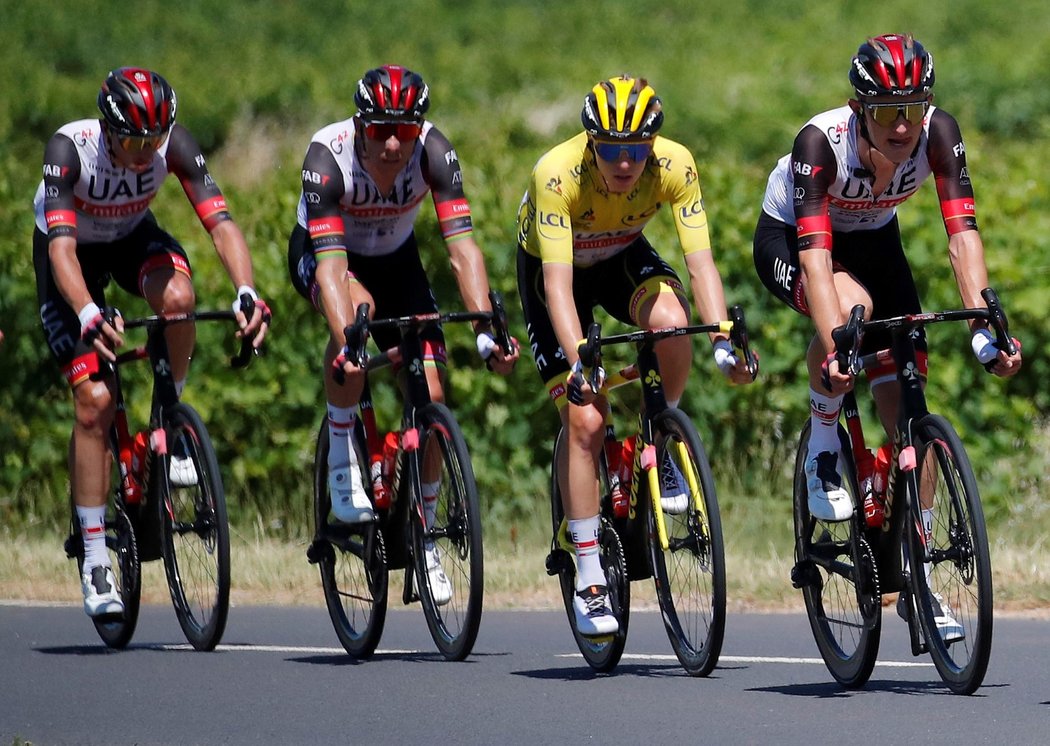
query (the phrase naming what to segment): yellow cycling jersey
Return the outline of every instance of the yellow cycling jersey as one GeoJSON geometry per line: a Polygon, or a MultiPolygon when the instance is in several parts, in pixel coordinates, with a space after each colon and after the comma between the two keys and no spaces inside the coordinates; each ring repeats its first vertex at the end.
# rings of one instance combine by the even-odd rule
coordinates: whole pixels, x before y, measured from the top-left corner
{"type": "Polygon", "coordinates": [[[638,181],[630,192],[619,194],[609,192],[599,171],[585,132],[549,150],[536,164],[518,214],[518,243],[529,253],[547,263],[562,263],[585,268],[620,253],[635,240],[664,203],[670,204],[682,251],[686,255],[711,248],[707,219],[694,159],[687,149],[676,142],[660,137],[655,138],[652,152],[638,181]]]}

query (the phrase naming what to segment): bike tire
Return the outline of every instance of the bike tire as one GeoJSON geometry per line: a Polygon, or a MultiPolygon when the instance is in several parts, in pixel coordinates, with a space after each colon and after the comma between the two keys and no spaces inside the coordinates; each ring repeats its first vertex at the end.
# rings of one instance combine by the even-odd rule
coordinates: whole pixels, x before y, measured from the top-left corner
{"type": "Polygon", "coordinates": [[[192,406],[178,402],[165,413],[166,455],[154,458],[150,478],[153,496],[160,512],[162,551],[167,582],[177,619],[187,639],[197,651],[210,651],[216,647],[224,632],[228,616],[230,588],[230,537],[224,490],[215,451],[202,419],[192,406]],[[186,454],[196,472],[196,484],[180,485],[172,481],[168,470],[172,453],[186,454]]]}
{"type": "MultiPolygon", "coordinates": [[[[804,467],[808,453],[809,427],[807,422],[800,436],[795,465],[793,485],[793,514],[796,549],[796,563],[792,581],[801,585],[807,614],[817,647],[831,675],[846,689],[862,688],[870,677],[876,663],[881,634],[881,609],[875,565],[855,511],[854,519],[829,524],[812,518],[808,508],[808,490],[804,467]],[[866,598],[860,598],[865,588],[869,589],[866,598]],[[862,580],[860,593],[856,581],[858,577],[862,580]]],[[[845,430],[839,426],[843,483],[857,506],[859,492],[851,448],[845,430]]]]}
{"type": "MultiPolygon", "coordinates": [[[[319,548],[316,558],[327,608],[336,634],[347,653],[358,659],[366,659],[374,653],[384,629],[387,608],[388,572],[383,534],[376,522],[354,527],[330,520],[331,498],[328,485],[329,428],[326,416],[321,422],[314,459],[313,514],[316,540],[314,546],[319,548]]],[[[353,436],[359,464],[368,463],[362,427],[359,419],[353,436]]]]}
{"type": "Polygon", "coordinates": [[[933,498],[932,532],[925,540],[920,517],[910,522],[912,529],[906,528],[910,557],[929,556],[932,560],[929,573],[910,568],[920,621],[930,655],[940,676],[953,693],[971,694],[982,684],[990,658],[993,623],[993,592],[990,556],[982,505],[975,476],[962,443],[951,424],[941,416],[931,414],[922,418],[913,429],[917,464],[914,482],[924,494],[929,489],[933,498]],[[937,595],[941,604],[946,602],[964,631],[964,638],[947,644],[937,631],[932,593],[937,595]]]}
{"type": "MultiPolygon", "coordinates": [[[[662,549],[657,529],[656,508],[651,499],[647,512],[649,557],[664,625],[673,649],[683,668],[692,676],[707,676],[717,664],[724,638],[726,611],[726,585],[724,547],[719,511],[713,477],[706,453],[694,425],[684,413],[677,409],[667,409],[657,415],[653,421],[657,468],[661,470],[661,490],[666,486],[662,471],[672,462],[685,479],[688,508],[677,514],[662,512],[669,545],[666,551],[662,549]],[[689,486],[696,484],[703,510],[695,509],[696,494],[689,486]]],[[[648,489],[640,484],[637,489],[648,489]]]]}
{"type": "MultiPolygon", "coordinates": [[[[618,534],[604,515],[600,531],[601,561],[606,576],[610,607],[619,624],[618,631],[613,635],[601,638],[592,638],[581,634],[578,630],[573,606],[576,589],[576,574],[574,558],[566,555],[559,564],[557,570],[563,603],[576,644],[587,664],[596,672],[605,673],[612,671],[618,664],[625,648],[630,618],[630,583],[624,550],[618,534]]],[[[559,431],[552,454],[551,483],[551,512],[554,537],[559,533],[564,513],[557,470],[558,452],[564,431],[559,431]]],[[[601,457],[599,468],[599,494],[607,495],[609,490],[608,471],[605,459],[601,457]]],[[[566,552],[555,547],[554,552],[566,552]]]]}
{"type": "Polygon", "coordinates": [[[433,402],[421,409],[418,414],[420,433],[419,449],[416,453],[416,472],[412,477],[412,491],[421,484],[426,463],[440,463],[439,487],[433,507],[434,517],[431,526],[421,493],[412,495],[409,515],[417,591],[430,633],[439,650],[447,660],[463,660],[471,653],[479,631],[483,609],[484,563],[479,496],[468,449],[459,425],[452,412],[444,404],[433,402]],[[436,593],[429,574],[427,549],[432,546],[451,587],[450,599],[436,593]]]}
{"type": "MultiPolygon", "coordinates": [[[[91,619],[99,637],[108,648],[121,650],[127,647],[135,632],[139,615],[141,587],[141,568],[133,526],[125,511],[119,505],[114,507],[112,518],[106,520],[106,544],[111,557],[111,564],[124,606],[123,615],[91,619]]],[[[67,556],[76,557],[79,581],[83,569],[84,551],[79,524],[74,507],[71,528],[71,532],[66,544],[67,556]]]]}

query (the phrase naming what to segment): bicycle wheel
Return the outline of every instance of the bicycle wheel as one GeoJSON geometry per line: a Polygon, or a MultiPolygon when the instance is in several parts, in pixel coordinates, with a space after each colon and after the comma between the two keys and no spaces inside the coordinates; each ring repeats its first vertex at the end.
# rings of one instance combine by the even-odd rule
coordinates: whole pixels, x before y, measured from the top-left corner
{"type": "MultiPolygon", "coordinates": [[[[597,672],[608,672],[614,669],[622,657],[628,633],[630,609],[630,584],[623,547],[615,529],[603,517],[600,538],[600,560],[606,575],[609,605],[619,624],[618,630],[613,636],[593,638],[582,635],[577,628],[573,605],[576,588],[576,575],[574,557],[563,546],[552,551],[552,570],[557,571],[564,606],[577,647],[590,667],[597,672]]],[[[557,456],[564,433],[559,431],[553,451],[551,489],[551,511],[554,536],[560,535],[564,514],[557,470],[557,456]]],[[[608,495],[608,472],[604,457],[600,460],[599,477],[599,495],[608,495]]]]}
{"type": "Polygon", "coordinates": [[[165,413],[167,457],[153,459],[150,478],[152,496],[158,496],[164,565],[168,586],[177,618],[187,639],[196,650],[213,650],[224,632],[229,608],[230,578],[230,553],[228,520],[223,486],[214,449],[204,424],[195,410],[187,404],[178,403],[165,413]],[[188,459],[195,473],[190,475],[183,474],[177,483],[171,476],[169,466],[173,455],[188,459]]]}
{"type": "MultiPolygon", "coordinates": [[[[141,581],[141,569],[133,527],[125,511],[119,505],[114,508],[113,518],[106,521],[106,544],[110,554],[111,564],[124,606],[123,615],[93,618],[92,622],[99,636],[107,647],[115,649],[124,649],[129,643],[136,629],[140,605],[141,581]]],[[[77,560],[78,581],[82,573],[84,557],[83,543],[78,520],[74,509],[70,535],[66,542],[65,547],[68,556],[77,560]]]]}
{"type": "Polygon", "coordinates": [[[425,500],[421,494],[414,495],[410,504],[416,506],[409,513],[417,589],[430,633],[441,653],[449,660],[461,660],[470,654],[477,636],[482,614],[484,575],[481,519],[478,492],[466,442],[452,412],[442,403],[430,403],[419,412],[421,435],[416,464],[419,471],[412,478],[412,487],[429,484],[425,492],[437,491],[432,501],[425,500]]]}
{"type": "Polygon", "coordinates": [[[975,477],[961,441],[948,421],[938,415],[928,415],[919,421],[915,431],[917,466],[915,477],[923,503],[932,504],[927,521],[929,530],[919,530],[922,522],[910,522],[916,530],[909,530],[909,557],[925,557],[921,571],[916,563],[909,567],[923,631],[931,657],[941,677],[953,692],[963,694],[973,693],[982,683],[990,657],[993,625],[993,595],[990,558],[982,506],[975,477]],[[947,643],[938,632],[934,617],[940,612],[935,606],[952,615],[962,626],[962,638],[947,643]]]}
{"type": "MultiPolygon", "coordinates": [[[[314,491],[313,509],[315,539],[308,556],[318,564],[327,608],[336,634],[347,653],[359,659],[368,658],[375,652],[384,628],[387,606],[388,572],[383,534],[375,522],[356,527],[329,521],[331,502],[328,484],[329,429],[326,416],[322,421],[317,441],[314,464],[314,491]]],[[[353,437],[359,463],[368,463],[361,424],[359,420],[353,437]]]]}
{"type": "MultiPolygon", "coordinates": [[[[851,520],[829,523],[814,519],[808,511],[808,490],[804,467],[808,452],[809,428],[808,422],[801,434],[796,458],[793,488],[793,508],[796,546],[796,565],[792,572],[793,585],[802,589],[808,617],[817,646],[830,673],[844,688],[861,688],[868,680],[876,662],[881,633],[881,599],[873,554],[864,537],[856,516],[851,520]]],[[[845,431],[840,427],[842,481],[856,505],[858,492],[852,453],[845,431]]]]}
{"type": "Polygon", "coordinates": [[[657,596],[668,637],[679,661],[691,676],[707,676],[716,666],[723,642],[726,610],[726,590],[724,549],[719,512],[712,474],[703,446],[693,424],[683,412],[677,409],[667,409],[656,416],[654,423],[657,467],[660,471],[661,490],[677,495],[683,490],[688,499],[688,507],[676,514],[664,511],[663,518],[668,544],[666,551],[661,547],[654,504],[651,500],[647,514],[650,556],[657,596]]]}

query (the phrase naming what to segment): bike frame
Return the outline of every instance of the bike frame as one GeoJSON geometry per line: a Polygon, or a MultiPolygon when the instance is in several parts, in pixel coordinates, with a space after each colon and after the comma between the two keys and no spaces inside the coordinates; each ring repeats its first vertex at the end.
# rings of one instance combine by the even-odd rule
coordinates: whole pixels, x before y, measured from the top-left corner
{"type": "MultiPolygon", "coordinates": [[[[886,320],[862,321],[863,306],[855,306],[846,325],[833,331],[840,368],[854,374],[888,360],[894,360],[901,395],[893,441],[891,464],[886,488],[885,517],[881,529],[868,529],[862,517],[855,513],[854,519],[870,539],[874,539],[874,551],[883,593],[901,591],[907,594],[910,605],[913,592],[910,573],[931,559],[923,541],[924,557],[909,558],[909,573],[903,572],[904,516],[909,516],[918,530],[922,531],[921,494],[916,472],[917,462],[912,425],[929,414],[922,377],[919,372],[915,342],[919,330],[930,324],[961,320],[984,320],[990,322],[1000,347],[1011,354],[1017,350],[1008,333],[1006,319],[994,291],[987,289],[981,292],[989,308],[904,315],[886,320]],[[891,348],[860,357],[858,352],[861,333],[871,330],[888,330],[891,335],[891,348]]],[[[856,397],[852,389],[844,396],[842,410],[847,425],[855,467],[857,454],[866,449],[856,397]]],[[[910,613],[908,621],[912,651],[915,656],[927,651],[916,616],[910,613]]],[[[860,485],[854,485],[854,494],[861,498],[860,485]]]]}

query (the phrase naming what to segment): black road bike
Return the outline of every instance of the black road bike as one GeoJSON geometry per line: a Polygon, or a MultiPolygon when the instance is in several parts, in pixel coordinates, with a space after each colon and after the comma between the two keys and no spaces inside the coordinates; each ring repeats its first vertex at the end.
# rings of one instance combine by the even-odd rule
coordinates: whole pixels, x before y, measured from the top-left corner
{"type": "Polygon", "coordinates": [[[354,324],[344,330],[350,358],[367,372],[353,444],[364,475],[372,465],[386,464],[385,474],[363,479],[376,513],[376,521],[348,526],[332,518],[327,466],[329,439],[327,417],[322,421],[318,435],[314,466],[314,537],[307,558],[319,566],[327,608],[338,637],[349,655],[365,659],[373,654],[381,636],[387,609],[389,570],[404,570],[403,604],[420,602],[432,637],[446,660],[462,660],[471,653],[480,625],[483,596],[483,551],[479,496],[467,445],[455,416],[445,404],[431,401],[424,368],[420,332],[428,326],[453,322],[491,321],[497,343],[507,352],[511,349],[501,297],[491,293],[493,312],[434,313],[369,321],[367,303],[359,306],[354,324]],[[404,398],[401,427],[385,438],[377,431],[369,381],[378,370],[392,366],[400,368],[404,398]],[[398,327],[402,339],[398,346],[369,358],[364,349],[371,329],[398,327]],[[427,563],[438,557],[451,586],[450,599],[434,592],[427,563]],[[427,519],[422,486],[425,474],[428,482],[439,484],[431,519],[427,519]]]}
{"type": "MultiPolygon", "coordinates": [[[[129,644],[137,625],[141,588],[141,563],[163,558],[166,579],[178,621],[188,641],[196,650],[213,650],[224,632],[229,608],[230,576],[229,531],[223,483],[214,449],[201,416],[176,393],[164,330],[172,324],[206,321],[236,321],[233,311],[205,311],[125,320],[125,330],[146,328],[146,345],[118,354],[113,364],[101,360],[97,378],[111,378],[117,410],[108,440],[115,470],[114,492],[105,523],[107,544],[125,612],[93,618],[97,633],[108,647],[122,649],[129,644]],[[130,433],[120,366],[138,360],[149,360],[153,374],[152,400],[148,428],[134,437],[130,433]],[[171,479],[170,462],[173,454],[190,461],[196,475],[192,484],[181,484],[171,479]]],[[[68,557],[77,559],[78,571],[82,569],[85,551],[73,501],[70,534],[64,545],[68,557]]],[[[252,342],[246,338],[230,365],[243,369],[252,359],[252,342]]],[[[241,297],[242,310],[250,318],[255,306],[248,295],[241,297]]],[[[111,324],[118,312],[108,307],[103,314],[111,324]]]]}
{"type": "Polygon", "coordinates": [[[567,533],[558,467],[565,432],[559,431],[552,454],[551,490],[552,544],[546,563],[548,574],[558,576],[569,624],[584,659],[596,671],[609,672],[619,663],[626,642],[630,613],[630,581],[652,578],[668,638],[683,668],[693,676],[707,676],[717,663],[723,641],[726,607],[724,547],[714,481],[706,452],[694,424],[680,409],[668,407],[654,346],[661,339],[714,332],[728,333],[735,348],[741,351],[753,378],[758,372],[757,360],[750,351],[743,311],[734,305],[729,322],[637,331],[602,338],[600,324],[592,324],[580,352],[581,363],[591,371],[590,383],[603,399],[615,387],[637,380],[643,382],[638,434],[634,436],[627,515],[614,508],[613,487],[616,477],[610,472],[608,450],[603,449],[599,461],[600,531],[600,560],[606,576],[610,607],[620,626],[614,635],[594,638],[579,633],[573,605],[576,583],[575,549],[567,533]],[[637,347],[637,362],[609,376],[600,387],[596,372],[602,364],[602,348],[629,343],[637,347]],[[673,512],[663,509],[661,499],[673,493],[686,495],[685,505],[673,512]]]}
{"type": "Polygon", "coordinates": [[[818,648],[832,676],[848,689],[864,686],[876,662],[881,632],[882,594],[900,593],[899,609],[907,619],[912,655],[929,653],[942,680],[954,693],[971,694],[982,684],[990,656],[993,619],[993,592],[987,535],[977,482],[961,440],[948,420],[928,410],[916,356],[915,339],[919,330],[931,324],[959,320],[986,319],[996,336],[996,346],[1012,355],[1017,349],[996,293],[989,288],[981,292],[988,307],[918,314],[864,322],[862,305],[853,308],[847,324],[833,332],[840,369],[854,374],[873,365],[893,360],[901,390],[901,404],[894,436],[881,525],[869,526],[865,516],[862,482],[858,477],[858,454],[867,453],[854,392],[847,393],[841,406],[847,428],[839,427],[843,485],[850,493],[856,509],[849,520],[834,523],[817,520],[809,514],[804,464],[808,456],[809,424],[802,429],[797,453],[794,481],[795,566],[792,571],[793,585],[802,590],[809,619],[818,648]],[[892,348],[861,357],[858,352],[863,331],[890,330],[892,348]],[[935,619],[949,610],[963,626],[961,639],[941,639],[935,619]]]}

